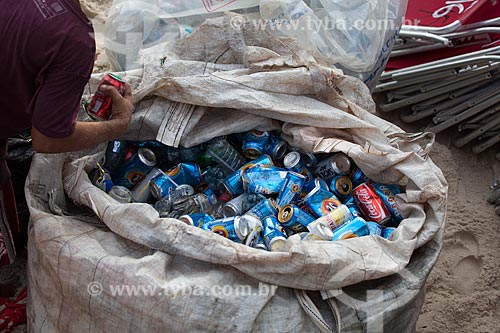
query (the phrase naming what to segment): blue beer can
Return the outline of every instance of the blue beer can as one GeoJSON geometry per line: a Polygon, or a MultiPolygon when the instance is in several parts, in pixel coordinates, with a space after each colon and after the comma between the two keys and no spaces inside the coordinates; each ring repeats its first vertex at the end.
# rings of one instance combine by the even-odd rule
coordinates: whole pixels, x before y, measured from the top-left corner
{"type": "Polygon", "coordinates": [[[285,245],[287,237],[283,228],[280,224],[276,216],[268,216],[262,221],[263,227],[263,231],[264,241],[266,246],[269,251],[281,251],[285,245]]]}
{"type": "Polygon", "coordinates": [[[123,186],[129,189],[131,189],[144,178],[149,171],[156,165],[156,157],[152,150],[145,148],[139,148],[138,151],[117,170],[115,180],[115,184],[119,186],[123,186]]]}
{"type": "Polygon", "coordinates": [[[245,133],[242,146],[243,155],[249,159],[255,159],[264,154],[270,137],[270,133],[265,131],[252,130],[245,133]]]}
{"type": "Polygon", "coordinates": [[[201,228],[208,231],[218,234],[235,242],[241,243],[247,235],[248,231],[245,227],[241,222],[241,217],[237,216],[211,221],[203,224],[201,228]]]}
{"type": "Polygon", "coordinates": [[[243,186],[245,192],[249,193],[270,195],[274,195],[278,194],[286,180],[289,171],[273,166],[266,166],[258,165],[248,169],[242,174],[243,186]]]}
{"type": "Polygon", "coordinates": [[[294,233],[298,233],[307,231],[307,226],[317,218],[309,214],[301,209],[295,205],[290,204],[284,206],[279,210],[278,215],[278,221],[285,227],[290,230],[294,233]]]}
{"type": "Polygon", "coordinates": [[[196,187],[200,183],[202,179],[201,172],[199,165],[195,163],[181,163],[164,173],[171,177],[174,182],[180,185],[183,184],[187,184],[196,187]]]}
{"type": "Polygon", "coordinates": [[[313,174],[311,171],[305,164],[302,160],[301,154],[298,151],[294,151],[289,153],[285,156],[283,163],[286,169],[288,169],[296,172],[306,177],[306,181],[308,181],[314,178],[313,174]]]}
{"type": "Polygon", "coordinates": [[[382,236],[383,230],[383,229],[378,223],[372,222],[367,222],[367,225],[369,230],[369,234],[371,235],[382,236]]]}
{"type": "Polygon", "coordinates": [[[367,223],[364,219],[358,217],[352,220],[352,221],[341,226],[334,231],[333,232],[333,241],[342,240],[359,237],[365,236],[369,235],[369,231],[367,223]]]}
{"type": "Polygon", "coordinates": [[[341,205],[341,203],[336,196],[332,193],[321,188],[321,187],[317,187],[304,197],[303,201],[308,208],[316,217],[320,217],[326,215],[330,212],[334,210],[341,205]]]}
{"type": "Polygon", "coordinates": [[[350,177],[353,187],[354,188],[355,188],[364,183],[372,181],[361,171],[361,169],[360,168],[355,168],[351,174],[350,177]]]}
{"type": "Polygon", "coordinates": [[[197,214],[192,214],[180,216],[179,219],[180,220],[190,225],[201,228],[204,224],[211,222],[215,220],[211,215],[204,213],[201,213],[197,214]]]}
{"type": "Polygon", "coordinates": [[[329,191],[330,190],[328,185],[326,181],[321,178],[317,178],[310,180],[305,182],[305,183],[302,190],[301,197],[303,197],[310,193],[312,191],[317,187],[321,188],[327,191],[329,191]]]}
{"type": "Polygon", "coordinates": [[[162,173],[152,179],[149,184],[150,186],[150,190],[152,195],[155,199],[159,200],[166,197],[169,193],[173,191],[177,188],[178,184],[173,181],[171,177],[162,172],[162,173]]]}
{"type": "Polygon", "coordinates": [[[330,191],[336,195],[340,200],[344,200],[346,198],[350,196],[353,190],[353,185],[351,181],[348,177],[338,175],[333,178],[330,184],[330,191]]]}
{"type": "Polygon", "coordinates": [[[390,224],[397,226],[404,218],[397,204],[395,199],[396,195],[401,193],[401,189],[396,185],[390,184],[392,185],[387,185],[376,183],[372,183],[372,185],[378,195],[390,213],[392,218],[390,224]]]}
{"type": "Polygon", "coordinates": [[[285,181],[283,185],[278,194],[277,201],[278,206],[282,207],[291,203],[295,203],[301,194],[302,188],[305,182],[306,178],[302,175],[292,171],[288,171],[285,181]]]}
{"type": "Polygon", "coordinates": [[[288,145],[280,136],[271,134],[271,135],[265,149],[265,154],[268,154],[273,160],[274,161],[280,161],[283,159],[286,154],[288,149],[288,145]]]}
{"type": "Polygon", "coordinates": [[[390,239],[389,238],[396,229],[397,228],[390,227],[386,227],[388,228],[384,228],[382,233],[382,237],[386,239],[390,239]]]}
{"type": "Polygon", "coordinates": [[[232,173],[224,180],[223,185],[227,191],[233,198],[238,196],[244,193],[242,175],[246,170],[254,166],[259,165],[263,165],[274,166],[272,159],[267,155],[263,155],[258,158],[244,165],[240,168],[232,173]]]}
{"type": "Polygon", "coordinates": [[[247,214],[253,215],[261,220],[269,216],[276,216],[278,213],[278,207],[274,199],[268,198],[270,199],[265,199],[260,202],[255,206],[248,211],[247,214]]]}

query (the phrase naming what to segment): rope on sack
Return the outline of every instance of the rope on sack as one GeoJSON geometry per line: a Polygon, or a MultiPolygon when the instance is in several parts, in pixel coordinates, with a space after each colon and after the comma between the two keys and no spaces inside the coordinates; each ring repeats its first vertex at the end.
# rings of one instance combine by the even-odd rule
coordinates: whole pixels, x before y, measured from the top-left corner
{"type": "MultiPolygon", "coordinates": [[[[305,290],[294,289],[294,293],[303,309],[313,322],[317,326],[321,332],[326,333],[334,332],[327,322],[325,320],[319,310],[308,295],[305,290]]],[[[339,317],[340,319],[340,314],[335,303],[334,309],[330,303],[329,304],[332,309],[334,316],[336,323],[336,332],[340,333],[340,324],[339,317]]]]}

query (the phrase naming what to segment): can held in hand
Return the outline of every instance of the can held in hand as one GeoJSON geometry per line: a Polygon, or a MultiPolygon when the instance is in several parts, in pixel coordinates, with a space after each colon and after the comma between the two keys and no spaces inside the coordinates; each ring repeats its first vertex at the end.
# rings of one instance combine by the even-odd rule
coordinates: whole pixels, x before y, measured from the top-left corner
{"type": "Polygon", "coordinates": [[[278,194],[277,201],[278,206],[282,207],[291,203],[295,203],[298,199],[301,193],[303,187],[306,180],[305,176],[292,171],[288,171],[285,181],[283,185],[278,194]]]}
{"type": "Polygon", "coordinates": [[[126,187],[130,189],[146,176],[146,175],[156,164],[156,156],[150,149],[146,148],[139,148],[137,152],[118,170],[116,180],[116,184],[122,186],[126,187]]]}
{"type": "Polygon", "coordinates": [[[251,159],[255,159],[264,154],[267,145],[270,137],[270,133],[263,131],[252,130],[245,133],[243,142],[242,147],[243,154],[246,158],[251,159]]]}
{"type": "Polygon", "coordinates": [[[136,184],[132,190],[132,201],[139,203],[144,203],[148,202],[151,196],[151,192],[150,185],[152,179],[162,174],[161,170],[157,168],[153,168],[140,182],[136,184]]]}
{"type": "Polygon", "coordinates": [[[244,191],[248,193],[258,194],[273,195],[278,194],[286,180],[289,171],[273,166],[258,165],[248,169],[242,174],[243,186],[244,191]]]}
{"type": "Polygon", "coordinates": [[[385,206],[380,197],[378,196],[373,187],[370,183],[363,183],[353,190],[353,197],[363,216],[366,220],[379,223],[382,226],[391,220],[391,216],[389,211],[385,206]]]}
{"type": "Polygon", "coordinates": [[[265,241],[266,246],[269,251],[279,251],[283,250],[287,238],[283,228],[280,224],[278,220],[275,216],[268,216],[262,221],[263,227],[264,243],[265,241]]]}
{"type": "Polygon", "coordinates": [[[108,73],[104,77],[102,82],[100,83],[96,92],[91,99],[90,103],[87,108],[87,112],[89,116],[96,120],[102,121],[109,120],[111,116],[112,106],[112,98],[100,90],[101,86],[107,85],[115,87],[119,93],[123,96],[126,88],[125,83],[120,76],[108,73]]]}
{"type": "Polygon", "coordinates": [[[342,240],[359,237],[370,235],[366,221],[361,218],[356,218],[349,223],[345,224],[333,231],[333,241],[342,240]]]}
{"type": "Polygon", "coordinates": [[[306,181],[308,181],[314,178],[313,174],[312,173],[307,167],[303,161],[300,153],[296,151],[287,154],[284,159],[283,163],[285,168],[296,172],[306,177],[306,181]]]}
{"type": "Polygon", "coordinates": [[[295,233],[298,233],[307,231],[307,225],[317,219],[304,211],[295,205],[290,204],[284,206],[279,210],[278,217],[278,221],[285,227],[295,233]]]}

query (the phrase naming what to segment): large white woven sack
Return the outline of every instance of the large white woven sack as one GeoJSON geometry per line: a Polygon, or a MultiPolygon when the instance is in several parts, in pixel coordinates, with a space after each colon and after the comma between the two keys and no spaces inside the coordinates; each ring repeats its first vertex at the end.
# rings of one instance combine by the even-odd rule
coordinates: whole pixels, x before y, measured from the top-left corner
{"type": "MultiPolygon", "coordinates": [[[[352,158],[368,177],[382,183],[397,183],[406,186],[406,193],[398,196],[397,202],[406,218],[390,239],[370,236],[334,242],[302,241],[298,235],[288,238],[284,252],[268,252],[254,249],[172,219],[163,219],[149,204],[120,204],[90,183],[87,173],[103,155],[103,148],[74,154],[36,155],[26,185],[32,220],[29,231],[29,327],[34,332],[112,332],[205,331],[216,332],[340,330],[344,332],[373,331],[374,326],[393,332],[413,331],[423,299],[423,285],[439,254],[445,221],[447,185],[442,173],[427,156],[434,138],[427,134],[408,134],[373,114],[374,104],[366,87],[354,78],[346,77],[337,69],[326,67],[295,46],[293,41],[255,30],[249,25],[235,31],[229,23],[234,14],[208,21],[191,35],[173,45],[161,45],[143,53],[145,67],[143,77],[125,76],[132,84],[139,103],[131,126],[123,139],[138,140],[158,139],[169,145],[193,146],[217,136],[257,128],[263,130],[281,129],[284,137],[291,145],[315,152],[344,152],[352,158]],[[117,285],[148,286],[154,295],[113,295],[112,287],[117,285]],[[214,292],[214,286],[247,285],[244,294],[214,292]],[[315,310],[302,290],[308,290],[319,308],[315,310]],[[96,287],[102,286],[102,293],[96,292],[96,287]]],[[[94,88],[100,77],[96,75],[91,82],[94,88]]]]}

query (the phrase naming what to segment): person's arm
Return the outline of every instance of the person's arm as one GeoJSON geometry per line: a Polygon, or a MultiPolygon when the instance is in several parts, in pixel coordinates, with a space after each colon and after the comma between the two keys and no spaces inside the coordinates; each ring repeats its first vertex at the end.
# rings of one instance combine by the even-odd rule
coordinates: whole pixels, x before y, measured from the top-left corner
{"type": "Polygon", "coordinates": [[[108,86],[101,87],[102,91],[111,96],[113,102],[112,111],[112,119],[107,121],[99,122],[76,122],[75,128],[72,134],[63,138],[52,138],[43,134],[34,127],[32,129],[32,141],[34,149],[40,153],[56,153],[76,151],[92,147],[100,143],[115,139],[125,132],[130,122],[132,113],[134,109],[130,86],[127,83],[125,94],[123,98],[114,87],[108,86]]]}

